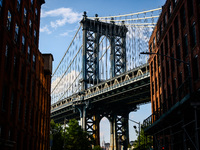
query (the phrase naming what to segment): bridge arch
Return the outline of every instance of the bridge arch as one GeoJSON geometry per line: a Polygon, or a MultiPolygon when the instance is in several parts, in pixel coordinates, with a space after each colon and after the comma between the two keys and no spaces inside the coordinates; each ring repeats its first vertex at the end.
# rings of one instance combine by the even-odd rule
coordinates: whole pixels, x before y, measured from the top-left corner
{"type": "Polygon", "coordinates": [[[111,124],[110,120],[108,119],[110,118],[104,117],[102,118],[101,119],[99,124],[100,128],[100,144],[101,146],[105,146],[105,143],[109,142],[110,144],[110,137],[106,137],[107,134],[108,136],[107,132],[108,133],[110,134],[111,130],[110,126],[111,124]]]}

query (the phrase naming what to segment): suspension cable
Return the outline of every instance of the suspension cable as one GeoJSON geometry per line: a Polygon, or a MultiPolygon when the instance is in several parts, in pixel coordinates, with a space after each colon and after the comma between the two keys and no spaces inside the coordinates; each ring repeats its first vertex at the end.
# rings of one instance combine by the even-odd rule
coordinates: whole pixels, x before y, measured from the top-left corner
{"type": "Polygon", "coordinates": [[[141,12],[134,13],[122,15],[114,16],[98,17],[87,17],[91,19],[95,19],[108,18],[116,18],[120,17],[131,16],[145,13],[156,11],[163,9],[161,8],[155,8],[157,9],[153,9],[141,12]]]}
{"type": "Polygon", "coordinates": [[[74,37],[69,46],[64,55],[59,63],[57,67],[52,75],[52,77],[53,77],[55,73],[58,69],[59,67],[66,55],[69,50],[69,49],[71,46],[79,31],[81,27],[81,25],[80,25],[74,37]]]}

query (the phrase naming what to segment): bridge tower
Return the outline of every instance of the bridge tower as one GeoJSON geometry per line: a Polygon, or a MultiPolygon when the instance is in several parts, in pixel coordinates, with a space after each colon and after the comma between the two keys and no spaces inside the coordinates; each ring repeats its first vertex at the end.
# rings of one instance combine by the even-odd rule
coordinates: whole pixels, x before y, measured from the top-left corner
{"type": "Polygon", "coordinates": [[[89,83],[95,84],[99,82],[100,82],[99,73],[99,44],[101,36],[105,36],[109,39],[111,48],[111,52],[110,56],[111,66],[110,75],[111,77],[115,77],[115,76],[125,72],[126,70],[126,38],[126,34],[128,30],[124,24],[120,25],[116,25],[112,20],[110,23],[100,22],[97,14],[95,20],[88,19],[85,11],[83,17],[83,18],[80,23],[81,23],[83,32],[83,49],[82,54],[83,60],[82,64],[83,78],[81,82],[82,82],[82,90],[88,89],[87,88],[89,83]]]}
{"type": "MultiPolygon", "coordinates": [[[[105,36],[109,39],[110,45],[110,62],[111,66],[110,73],[110,77],[112,78],[122,73],[126,72],[126,34],[128,30],[122,21],[122,25],[116,25],[114,21],[112,21],[109,23],[104,22],[100,22],[97,15],[94,20],[88,19],[85,11],[83,17],[80,23],[81,23],[83,32],[83,42],[82,61],[83,59],[82,66],[82,77],[81,83],[82,87],[82,91],[86,90],[91,83],[94,85],[101,82],[99,71],[99,47],[100,37],[105,36]]],[[[101,118],[105,116],[109,119],[111,125],[110,138],[111,150],[118,150],[119,145],[123,145],[124,149],[127,149],[129,139],[128,138],[128,116],[129,112],[123,112],[117,111],[112,108],[107,108],[107,110],[92,111],[92,113],[88,109],[88,102],[85,102],[85,106],[82,102],[82,105],[76,106],[81,114],[81,118],[82,128],[87,131],[91,133],[95,139],[97,145],[100,145],[99,135],[99,126],[101,118]]]]}

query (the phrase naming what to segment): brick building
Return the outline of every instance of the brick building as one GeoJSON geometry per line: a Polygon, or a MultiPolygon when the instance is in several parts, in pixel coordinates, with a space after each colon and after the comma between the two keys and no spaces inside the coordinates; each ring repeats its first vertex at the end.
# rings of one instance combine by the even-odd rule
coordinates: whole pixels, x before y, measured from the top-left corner
{"type": "Polygon", "coordinates": [[[162,12],[159,18],[156,26],[149,41],[149,51],[152,53],[149,60],[150,70],[151,93],[152,115],[144,121],[144,130],[146,134],[153,135],[154,141],[154,149],[173,149],[177,150],[192,149],[199,149],[200,137],[200,97],[200,24],[200,0],[167,0],[162,9],[162,12]]]}
{"type": "Polygon", "coordinates": [[[38,48],[40,17],[40,12],[41,6],[44,2],[44,0],[0,0],[0,149],[3,150],[49,150],[49,139],[50,117],[50,97],[51,71],[53,58],[51,54],[41,54],[38,48]]]}

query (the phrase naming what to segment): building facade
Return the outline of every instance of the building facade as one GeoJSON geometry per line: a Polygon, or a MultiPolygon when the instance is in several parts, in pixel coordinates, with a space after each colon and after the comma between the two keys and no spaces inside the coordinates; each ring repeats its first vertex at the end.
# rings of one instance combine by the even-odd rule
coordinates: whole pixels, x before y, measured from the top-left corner
{"type": "Polygon", "coordinates": [[[162,12],[159,18],[156,26],[149,41],[149,52],[151,53],[149,61],[150,69],[150,80],[152,115],[144,121],[144,132],[153,136],[154,140],[154,149],[174,149],[178,150],[199,149],[200,137],[200,97],[200,32],[200,0],[167,0],[162,9],[162,12]]]}
{"type": "Polygon", "coordinates": [[[53,59],[52,54],[41,54],[38,49],[40,18],[40,12],[41,6],[44,2],[44,0],[0,0],[0,150],[49,150],[50,107],[51,66],[53,59]]]}

